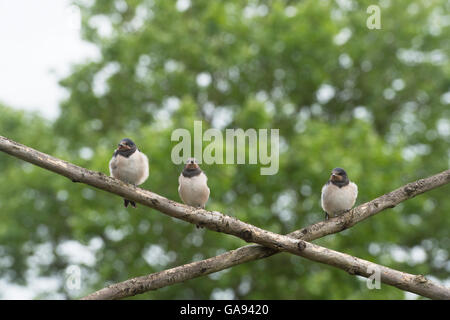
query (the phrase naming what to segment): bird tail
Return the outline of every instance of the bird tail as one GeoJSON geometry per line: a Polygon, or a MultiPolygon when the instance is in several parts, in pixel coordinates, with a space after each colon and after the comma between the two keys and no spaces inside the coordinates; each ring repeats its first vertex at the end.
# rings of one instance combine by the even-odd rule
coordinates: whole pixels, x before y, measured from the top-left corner
{"type": "Polygon", "coordinates": [[[130,205],[134,208],[136,208],[136,203],[133,201],[126,199],[124,199],[124,205],[126,209],[128,206],[128,204],[132,204],[130,205]]]}

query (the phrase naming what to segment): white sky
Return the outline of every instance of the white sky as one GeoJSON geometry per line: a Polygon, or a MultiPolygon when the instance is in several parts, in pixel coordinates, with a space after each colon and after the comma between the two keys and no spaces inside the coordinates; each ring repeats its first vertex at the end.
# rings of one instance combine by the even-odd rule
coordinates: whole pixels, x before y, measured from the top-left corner
{"type": "Polygon", "coordinates": [[[69,73],[71,64],[100,56],[98,50],[92,45],[81,40],[79,35],[80,23],[80,14],[76,7],[72,6],[70,0],[0,0],[0,102],[12,107],[28,110],[37,110],[46,117],[52,119],[58,115],[58,103],[65,94],[64,90],[58,86],[58,80],[69,73]]]}
{"type": "MultiPolygon", "coordinates": [[[[58,104],[65,92],[58,84],[58,80],[69,73],[71,64],[99,57],[99,52],[95,46],[81,40],[79,35],[80,23],[80,14],[76,7],[71,6],[71,0],[0,0],[0,103],[19,109],[36,110],[49,119],[54,119],[58,114],[58,104]]],[[[56,278],[46,278],[30,277],[28,286],[21,286],[9,283],[4,279],[0,279],[0,288],[3,293],[1,299],[30,299],[40,292],[51,284],[55,286],[56,278]]]]}

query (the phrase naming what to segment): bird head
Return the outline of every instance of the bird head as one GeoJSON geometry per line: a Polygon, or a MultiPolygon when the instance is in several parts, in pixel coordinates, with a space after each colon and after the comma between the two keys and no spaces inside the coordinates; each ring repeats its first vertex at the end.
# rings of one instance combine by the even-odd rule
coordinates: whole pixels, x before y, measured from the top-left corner
{"type": "Polygon", "coordinates": [[[196,159],[194,158],[188,158],[185,164],[185,169],[190,170],[195,170],[200,168],[196,159]]]}
{"type": "Polygon", "coordinates": [[[124,151],[129,150],[137,148],[136,147],[135,143],[130,139],[126,138],[124,138],[119,142],[117,150],[120,151],[124,151]]]}
{"type": "Polygon", "coordinates": [[[347,174],[345,170],[341,168],[334,168],[332,171],[330,178],[331,181],[333,182],[340,183],[344,182],[348,180],[348,178],[347,174]]]}

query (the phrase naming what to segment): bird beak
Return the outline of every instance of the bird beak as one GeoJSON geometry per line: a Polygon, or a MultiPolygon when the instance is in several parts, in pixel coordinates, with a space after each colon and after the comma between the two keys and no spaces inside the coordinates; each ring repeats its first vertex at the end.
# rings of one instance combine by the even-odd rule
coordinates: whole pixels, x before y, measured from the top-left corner
{"type": "Polygon", "coordinates": [[[123,143],[119,143],[118,146],[117,150],[131,149],[130,148],[130,147],[123,143]]]}
{"type": "Polygon", "coordinates": [[[333,181],[341,181],[342,179],[342,177],[337,174],[333,173],[332,172],[330,179],[333,181]]]}
{"type": "Polygon", "coordinates": [[[198,164],[192,161],[191,160],[188,164],[187,162],[186,168],[190,169],[194,169],[199,168],[198,164]]]}

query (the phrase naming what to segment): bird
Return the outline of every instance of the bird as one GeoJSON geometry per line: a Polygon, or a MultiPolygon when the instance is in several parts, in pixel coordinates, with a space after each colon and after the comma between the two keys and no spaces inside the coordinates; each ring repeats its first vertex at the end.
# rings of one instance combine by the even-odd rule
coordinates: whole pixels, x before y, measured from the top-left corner
{"type": "MultiPolygon", "coordinates": [[[[145,182],[149,175],[149,164],[148,157],[140,151],[132,140],[128,138],[124,138],[119,143],[109,163],[110,176],[134,185],[137,186],[145,182]]],[[[132,207],[136,208],[136,202],[124,198],[124,205],[126,209],[130,203],[132,207]]]]}
{"type": "Polygon", "coordinates": [[[324,219],[329,219],[329,217],[334,217],[342,214],[350,210],[355,203],[358,193],[358,188],[356,184],[350,181],[345,170],[341,168],[334,168],[331,173],[330,179],[327,182],[322,188],[321,199],[321,205],[326,214],[324,219]]]}
{"type": "Polygon", "coordinates": [[[179,177],[179,185],[178,190],[181,200],[186,204],[198,208],[204,209],[207,201],[209,200],[210,190],[207,184],[207,177],[205,173],[201,170],[196,159],[194,158],[188,158],[182,171],[179,177]]]}

